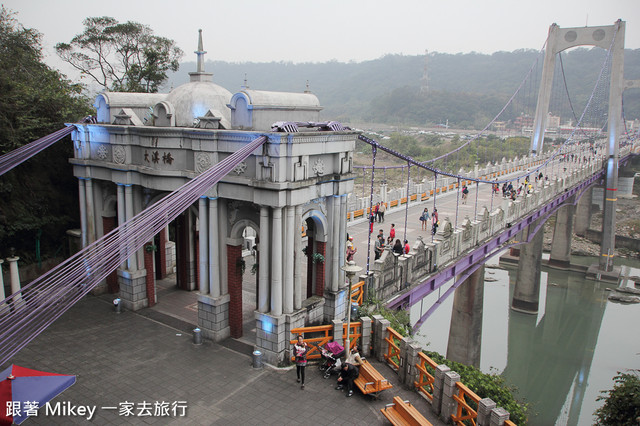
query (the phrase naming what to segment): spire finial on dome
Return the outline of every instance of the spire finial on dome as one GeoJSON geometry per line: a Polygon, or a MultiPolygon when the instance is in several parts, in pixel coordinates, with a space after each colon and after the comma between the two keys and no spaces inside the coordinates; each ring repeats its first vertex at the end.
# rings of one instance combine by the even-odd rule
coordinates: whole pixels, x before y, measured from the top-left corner
{"type": "Polygon", "coordinates": [[[198,50],[193,53],[197,53],[197,68],[196,72],[201,73],[205,71],[204,66],[204,56],[207,52],[203,50],[202,31],[202,29],[199,29],[198,50]]]}
{"type": "Polygon", "coordinates": [[[205,72],[204,60],[204,56],[207,52],[203,50],[202,29],[199,29],[198,50],[194,52],[197,56],[197,68],[196,72],[190,72],[189,74],[191,82],[208,81],[212,81],[213,74],[205,72]]]}

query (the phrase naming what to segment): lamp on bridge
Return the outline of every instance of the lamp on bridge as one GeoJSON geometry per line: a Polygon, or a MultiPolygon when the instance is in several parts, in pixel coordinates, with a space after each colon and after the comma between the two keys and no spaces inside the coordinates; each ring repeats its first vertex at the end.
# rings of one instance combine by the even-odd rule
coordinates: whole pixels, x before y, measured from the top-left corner
{"type": "Polygon", "coordinates": [[[348,354],[350,350],[350,336],[351,314],[351,307],[352,279],[357,273],[361,272],[363,268],[356,265],[354,261],[350,261],[341,268],[345,273],[348,279],[347,316],[347,334],[345,344],[346,353],[348,354]]]}

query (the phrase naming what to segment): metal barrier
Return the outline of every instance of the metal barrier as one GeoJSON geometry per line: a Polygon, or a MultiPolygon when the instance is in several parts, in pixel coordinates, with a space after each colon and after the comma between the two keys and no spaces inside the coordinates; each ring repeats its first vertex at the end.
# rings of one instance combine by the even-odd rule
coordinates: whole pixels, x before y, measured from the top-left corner
{"type": "Polygon", "coordinates": [[[481,398],[477,395],[461,382],[457,382],[456,387],[459,393],[453,395],[453,399],[456,401],[457,405],[456,413],[451,415],[452,421],[455,425],[464,426],[466,420],[470,420],[473,425],[477,424],[475,421],[477,418],[477,406],[481,398]],[[471,402],[475,403],[476,409],[473,408],[470,404],[471,402]],[[470,402],[466,402],[468,398],[470,402]]]}
{"type": "MultiPolygon", "coordinates": [[[[293,335],[298,335],[302,334],[304,335],[317,333],[322,334],[318,337],[305,337],[304,341],[309,345],[310,349],[307,355],[307,359],[321,359],[321,354],[317,347],[324,345],[333,339],[333,335],[332,337],[333,325],[321,325],[323,326],[301,327],[290,330],[293,335]]],[[[289,340],[291,345],[295,344],[297,342],[297,338],[289,340]]]]}
{"type": "Polygon", "coordinates": [[[384,359],[393,367],[397,370],[399,369],[400,352],[399,343],[402,340],[403,336],[390,327],[387,327],[388,337],[385,337],[384,341],[388,343],[388,349],[386,354],[384,354],[384,359]],[[397,359],[397,362],[393,359],[397,359]]]}
{"type": "Polygon", "coordinates": [[[418,372],[418,380],[414,381],[414,385],[420,393],[424,394],[429,400],[433,400],[434,385],[435,379],[434,374],[438,364],[434,361],[423,352],[418,353],[419,362],[415,365],[418,372]]]}
{"type": "MultiPolygon", "coordinates": [[[[333,325],[323,325],[321,326],[301,327],[292,329],[291,332],[296,338],[290,340],[291,346],[297,342],[297,335],[304,335],[304,341],[308,344],[310,348],[306,359],[321,359],[321,353],[318,348],[333,340],[333,325]],[[311,335],[310,338],[306,336],[311,335]]],[[[352,322],[350,325],[350,331],[349,335],[351,348],[357,345],[359,338],[361,341],[362,333],[362,322],[352,322]]],[[[343,331],[342,345],[344,346],[346,342],[346,331],[347,323],[342,323],[343,331]]]]}
{"type": "Polygon", "coordinates": [[[362,306],[363,301],[364,297],[364,281],[359,281],[358,283],[352,286],[351,301],[352,303],[356,303],[360,306],[362,306]]]}

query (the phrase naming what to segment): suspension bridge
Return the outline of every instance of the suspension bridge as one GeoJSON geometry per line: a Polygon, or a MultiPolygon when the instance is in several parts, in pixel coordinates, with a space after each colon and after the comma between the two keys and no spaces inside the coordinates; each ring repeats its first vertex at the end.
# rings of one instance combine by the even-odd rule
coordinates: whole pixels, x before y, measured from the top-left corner
{"type": "MultiPolygon", "coordinates": [[[[443,299],[477,275],[485,260],[510,247],[521,247],[518,286],[512,307],[530,312],[537,309],[536,281],[539,277],[541,227],[548,217],[569,205],[575,205],[593,184],[604,182],[605,194],[602,251],[597,276],[612,274],[618,170],[634,151],[637,135],[627,131],[622,104],[622,91],[640,86],[637,81],[623,79],[624,21],[610,26],[577,28],[551,27],[545,46],[512,97],[483,130],[449,152],[426,161],[414,159],[340,123],[319,120],[320,103],[314,95],[259,91],[246,88],[234,94],[212,83],[212,75],[204,70],[204,50],[199,42],[197,71],[190,74],[191,81],[167,94],[104,93],[97,96],[97,115],[69,126],[0,158],[2,174],[70,134],[74,144],[73,168],[78,182],[83,249],[47,273],[23,286],[12,281],[10,295],[0,302],[0,361],[5,363],[75,303],[97,287],[117,292],[126,308],[136,310],[157,304],[155,281],[176,270],[177,287],[198,292],[198,325],[205,336],[217,341],[243,335],[243,251],[256,250],[255,345],[273,365],[285,362],[291,329],[344,317],[350,297],[344,270],[347,235],[354,212],[362,210],[367,220],[377,202],[386,203],[389,194],[375,163],[382,154],[407,167],[406,187],[400,189],[396,210],[406,208],[404,224],[398,223],[398,234],[411,241],[412,251],[394,258],[387,249],[381,259],[372,259],[376,232],[367,232],[365,245],[356,258],[365,268],[363,278],[370,290],[386,298],[391,308],[406,308],[421,302],[425,296],[448,286],[436,304],[422,311],[415,328],[425,321],[443,299]],[[578,45],[595,45],[605,52],[600,72],[582,112],[575,111],[564,73],[560,52],[578,45]],[[488,132],[507,123],[515,134],[531,138],[528,156],[518,159],[482,158],[488,132]],[[439,213],[437,231],[417,237],[408,232],[409,206],[428,206],[439,213]],[[354,151],[357,143],[371,148],[369,192],[360,198],[355,194],[354,151]],[[572,122],[571,130],[553,148],[543,144],[553,118],[572,122]],[[460,158],[473,156],[488,165],[468,172],[460,169],[460,158]],[[510,184],[509,199],[500,190],[510,184]],[[462,188],[470,190],[463,203],[462,188]],[[396,277],[398,263],[404,271],[396,277]]],[[[568,254],[566,240],[560,253],[551,253],[559,262],[566,261],[568,254]]]]}

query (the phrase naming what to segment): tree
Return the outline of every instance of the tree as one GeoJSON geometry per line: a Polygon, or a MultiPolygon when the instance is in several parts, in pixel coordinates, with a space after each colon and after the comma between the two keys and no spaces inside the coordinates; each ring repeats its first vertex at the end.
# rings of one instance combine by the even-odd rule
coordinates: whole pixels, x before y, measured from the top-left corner
{"type": "MultiPolygon", "coordinates": [[[[80,95],[82,87],[69,81],[57,71],[51,69],[42,62],[40,41],[41,35],[33,29],[26,29],[16,21],[13,13],[0,6],[0,154],[4,154],[32,141],[62,128],[65,122],[74,122],[91,113],[90,102],[80,95]]],[[[77,225],[77,210],[68,206],[77,206],[77,183],[67,159],[72,156],[72,146],[66,139],[48,148],[47,152],[39,155],[0,177],[0,257],[7,255],[10,247],[15,247],[19,256],[23,259],[32,257],[37,236],[40,230],[43,250],[52,252],[60,247],[66,230],[77,225]]]]}
{"type": "Polygon", "coordinates": [[[638,376],[638,370],[632,370],[632,373],[619,373],[614,378],[615,384],[613,390],[603,391],[601,392],[608,395],[605,397],[601,396],[597,398],[598,401],[603,400],[605,401],[604,405],[595,412],[598,425],[638,425],[640,421],[640,379],[638,376]]]}
{"type": "Polygon", "coordinates": [[[70,43],[58,43],[55,48],[60,58],[106,89],[114,91],[139,92],[157,92],[160,86],[167,78],[167,71],[177,71],[183,53],[172,40],[154,35],[153,30],[148,26],[135,22],[119,23],[116,19],[109,17],[91,17],[82,21],[85,27],[83,33],[75,36],[70,43]]]}

